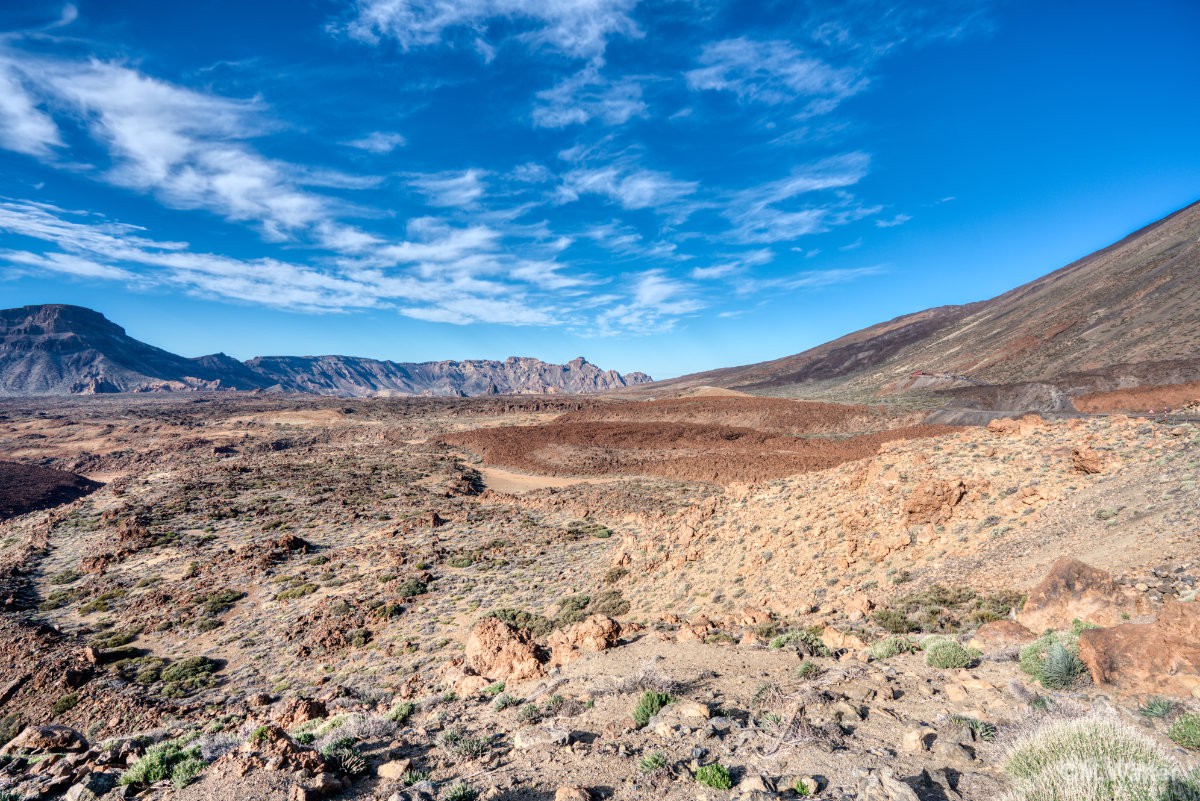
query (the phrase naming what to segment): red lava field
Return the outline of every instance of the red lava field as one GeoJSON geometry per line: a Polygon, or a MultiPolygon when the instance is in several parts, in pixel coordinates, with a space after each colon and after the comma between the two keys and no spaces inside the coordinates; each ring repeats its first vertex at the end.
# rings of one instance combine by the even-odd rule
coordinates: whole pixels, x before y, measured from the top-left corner
{"type": "Polygon", "coordinates": [[[912,425],[903,418],[890,417],[869,407],[744,397],[704,397],[614,404],[568,413],[543,425],[488,428],[448,435],[443,441],[476,452],[486,463],[551,475],[648,475],[718,483],[753,482],[829,468],[845,462],[872,456],[887,441],[939,436],[955,429],[947,426],[912,425]]]}
{"type": "Polygon", "coordinates": [[[101,484],[66,471],[9,461],[0,461],[0,521],[35,510],[49,508],[78,499],[99,488],[101,484]]]}

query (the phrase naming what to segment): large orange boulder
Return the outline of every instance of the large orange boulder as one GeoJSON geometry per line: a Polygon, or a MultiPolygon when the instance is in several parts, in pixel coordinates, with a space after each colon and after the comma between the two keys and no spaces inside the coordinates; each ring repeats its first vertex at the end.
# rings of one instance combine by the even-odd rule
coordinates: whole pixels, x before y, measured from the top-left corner
{"type": "Polygon", "coordinates": [[[1135,614],[1138,610],[1138,599],[1124,595],[1109,573],[1069,557],[1062,557],[1055,562],[1046,576],[1030,593],[1017,618],[1018,622],[1035,633],[1051,629],[1059,630],[1069,628],[1076,619],[1104,626],[1114,625],[1122,621],[1122,614],[1135,614]]]}
{"type": "Polygon", "coordinates": [[[535,647],[525,634],[497,618],[488,618],[479,622],[472,630],[466,642],[465,655],[467,663],[477,674],[492,680],[519,681],[543,676],[544,672],[535,647]]]}
{"type": "Polygon", "coordinates": [[[1087,630],[1081,634],[1078,643],[1080,658],[1087,666],[1095,682],[1135,694],[1159,693],[1168,695],[1200,697],[1200,603],[1167,601],[1155,622],[1141,624],[1127,623],[1109,628],[1087,630]]]}
{"type": "Polygon", "coordinates": [[[564,665],[578,656],[582,651],[599,652],[606,650],[615,645],[621,634],[621,626],[615,619],[602,615],[592,615],[586,619],[567,628],[550,634],[548,643],[552,651],[551,664],[555,666],[564,665]]]}

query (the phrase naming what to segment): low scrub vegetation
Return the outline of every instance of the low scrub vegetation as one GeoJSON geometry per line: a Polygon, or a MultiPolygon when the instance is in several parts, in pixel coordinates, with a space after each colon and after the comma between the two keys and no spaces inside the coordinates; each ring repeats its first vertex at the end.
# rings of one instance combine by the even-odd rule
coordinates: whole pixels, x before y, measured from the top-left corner
{"type": "Polygon", "coordinates": [[[956,633],[971,630],[984,623],[1004,619],[1014,607],[1023,602],[1023,596],[1018,593],[1010,592],[982,595],[970,587],[950,587],[935,585],[926,590],[901,597],[892,603],[890,607],[873,612],[873,620],[884,629],[894,634],[906,634],[911,632],[956,633]]]}
{"type": "Polygon", "coordinates": [[[1115,719],[1095,715],[1076,719],[1047,718],[1010,743],[1005,752],[1004,768],[1014,785],[1004,801],[1187,801],[1200,798],[1200,780],[1195,773],[1188,774],[1153,740],[1115,719]]]}
{"type": "Polygon", "coordinates": [[[647,690],[639,700],[632,713],[632,717],[639,728],[645,727],[648,723],[661,709],[674,700],[670,695],[647,690]]]}

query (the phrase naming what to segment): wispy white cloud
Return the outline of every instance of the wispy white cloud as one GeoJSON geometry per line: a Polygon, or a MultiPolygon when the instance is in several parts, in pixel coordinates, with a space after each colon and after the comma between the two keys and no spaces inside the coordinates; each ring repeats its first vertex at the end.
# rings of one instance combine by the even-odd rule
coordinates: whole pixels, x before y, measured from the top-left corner
{"type": "Polygon", "coordinates": [[[532,116],[535,127],[559,128],[586,123],[595,118],[607,125],[621,125],[636,116],[645,116],[648,106],[643,102],[641,84],[630,78],[608,80],[602,76],[597,64],[592,63],[579,72],[561,81],[550,89],[539,92],[532,116]]]}
{"type": "Polygon", "coordinates": [[[22,271],[40,271],[83,278],[119,281],[138,288],[168,287],[203,296],[309,312],[332,312],[369,308],[394,308],[411,317],[463,324],[477,321],[515,325],[550,324],[556,320],[555,311],[564,307],[554,294],[583,284],[583,279],[562,274],[565,265],[514,258],[494,251],[496,238],[491,232],[463,231],[429,221],[414,226],[425,241],[392,246],[386,264],[343,258],[336,270],[266,258],[239,259],[191,250],[187,243],[154,240],[138,227],[28,201],[0,200],[0,231],[45,243],[58,250],[11,249],[0,252],[0,262],[22,271]]]}
{"type": "Polygon", "coordinates": [[[37,102],[27,89],[21,74],[11,65],[0,60],[0,147],[33,156],[49,157],[53,149],[63,144],[58,127],[50,116],[38,106],[37,102]]]}
{"type": "Polygon", "coordinates": [[[460,172],[446,172],[421,176],[413,179],[410,184],[425,196],[430,204],[439,207],[466,207],[474,205],[486,192],[482,178],[486,175],[483,171],[471,169],[460,172]]]}
{"type": "MultiPolygon", "coordinates": [[[[71,110],[108,152],[112,164],[99,176],[111,184],[152,194],[169,207],[209,210],[230,220],[256,222],[267,237],[278,241],[311,236],[327,245],[368,241],[364,234],[336,220],[336,203],[325,196],[305,190],[304,185],[351,188],[373,185],[374,180],[269,159],[256,152],[245,141],[265,130],[268,124],[260,118],[261,104],[255,100],[238,100],[199,92],[158,80],[119,64],[38,57],[6,49],[0,42],[0,68],[13,86],[29,87],[37,95],[71,110]]],[[[37,156],[50,163],[56,163],[49,147],[59,143],[52,118],[25,115],[23,126],[4,130],[22,132],[22,136],[0,136],[0,146],[37,156]]],[[[1,102],[6,120],[26,107],[29,98],[13,94],[1,102]]]]}
{"type": "Polygon", "coordinates": [[[406,143],[406,138],[401,134],[394,132],[382,132],[376,131],[359,138],[344,142],[347,146],[377,154],[384,154],[389,153],[399,147],[403,147],[406,143]]]}
{"type": "Polygon", "coordinates": [[[638,0],[452,0],[357,0],[355,17],[344,28],[351,36],[372,43],[385,39],[395,40],[404,50],[441,43],[446,36],[461,35],[489,61],[494,57],[493,46],[485,40],[489,24],[497,20],[512,21],[521,27],[518,37],[533,46],[548,46],[572,56],[593,57],[603,53],[610,38],[617,36],[636,38],[643,34],[630,15],[638,0]]]}
{"type": "Polygon", "coordinates": [[[900,226],[911,220],[912,216],[904,213],[900,213],[889,219],[877,219],[874,224],[880,228],[888,228],[900,226]]]}
{"type": "Polygon", "coordinates": [[[786,292],[804,289],[814,289],[849,282],[884,273],[887,269],[882,265],[868,267],[805,271],[786,276],[761,279],[750,279],[739,281],[735,290],[738,295],[754,295],[766,292],[786,292]]]}
{"type": "Polygon", "coordinates": [[[809,193],[839,189],[857,184],[867,174],[870,158],[865,154],[857,152],[833,157],[796,169],[787,177],[735,193],[724,214],[733,222],[732,239],[748,243],[767,243],[793,240],[803,236],[828,230],[831,226],[851,222],[878,210],[860,207],[847,197],[799,208],[788,208],[789,202],[809,193]]]}
{"type": "Polygon", "coordinates": [[[0,201],[0,230],[56,246],[59,251],[41,252],[13,249],[0,254],[0,260],[22,267],[91,278],[118,280],[138,286],[168,286],[203,295],[304,311],[328,311],[381,306],[384,301],[367,285],[324,273],[311,267],[269,259],[240,260],[214,254],[189,251],[188,243],[156,241],[146,236],[140,227],[89,218],[48,205],[19,201],[0,201]]]}
{"type": "Polygon", "coordinates": [[[573,169],[564,175],[559,190],[559,199],[563,202],[575,201],[585,194],[594,194],[604,196],[618,203],[625,209],[665,209],[675,206],[697,190],[699,183],[676,179],[664,172],[638,168],[630,168],[623,165],[609,165],[601,167],[573,169]]]}
{"type": "Polygon", "coordinates": [[[583,236],[609,251],[618,255],[646,260],[664,260],[675,261],[686,260],[691,257],[680,253],[678,244],[661,239],[649,241],[632,226],[614,220],[607,223],[590,226],[583,232],[583,236]]]}
{"type": "Polygon", "coordinates": [[[866,87],[866,80],[853,68],[836,68],[782,40],[760,41],[743,38],[735,38],[712,43],[703,48],[698,59],[701,66],[686,73],[687,84],[694,90],[732,91],[743,101],[776,105],[802,98],[810,99],[810,113],[829,113],[842,101],[866,87]]]}
{"type": "Polygon", "coordinates": [[[596,318],[597,334],[610,335],[622,332],[657,333],[671,330],[681,317],[697,312],[705,307],[705,303],[695,296],[693,287],[669,275],[661,269],[653,269],[629,276],[624,301],[601,312],[596,318]]]}
{"type": "Polygon", "coordinates": [[[774,258],[774,253],[769,249],[763,248],[742,253],[710,266],[694,268],[689,275],[696,280],[711,280],[725,278],[742,274],[749,268],[770,263],[774,258]]]}

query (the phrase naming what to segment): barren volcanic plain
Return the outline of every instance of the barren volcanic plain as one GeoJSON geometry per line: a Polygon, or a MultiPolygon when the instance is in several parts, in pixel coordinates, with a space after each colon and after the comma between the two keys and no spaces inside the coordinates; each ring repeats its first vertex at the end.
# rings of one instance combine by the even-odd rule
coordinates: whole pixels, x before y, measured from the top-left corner
{"type": "Polygon", "coordinates": [[[997,419],[986,426],[927,426],[916,413],[703,391],[687,398],[513,397],[462,399],[340,399],[223,393],[8,400],[0,404],[0,453],[20,464],[69,473],[86,494],[6,509],[0,533],[0,789],[8,798],[375,799],[797,798],[942,799],[998,797],[1020,783],[1008,770],[1015,738],[1039,716],[1072,725],[1103,708],[1183,772],[1194,759],[1183,729],[1200,694],[1195,596],[1200,574],[1200,426],[1180,415],[997,419]],[[1046,671],[1061,649],[1068,656],[1066,677],[1046,671]],[[1167,710],[1143,715],[1150,699],[1167,710]]]}

